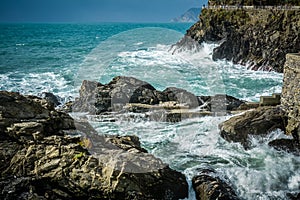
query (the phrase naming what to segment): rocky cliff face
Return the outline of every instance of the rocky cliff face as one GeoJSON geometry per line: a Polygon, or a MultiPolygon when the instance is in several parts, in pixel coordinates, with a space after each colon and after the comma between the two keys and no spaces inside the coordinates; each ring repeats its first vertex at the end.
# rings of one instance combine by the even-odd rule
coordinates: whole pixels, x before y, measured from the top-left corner
{"type": "Polygon", "coordinates": [[[300,75],[300,54],[289,54],[285,57],[287,58],[287,62],[285,63],[284,74],[284,83],[282,93],[282,97],[283,97],[281,101],[283,107],[286,111],[288,114],[288,124],[286,128],[287,134],[291,134],[292,135],[300,142],[300,118],[299,114],[300,108],[300,101],[299,103],[300,95],[300,89],[299,85],[300,75]]]}
{"type": "Polygon", "coordinates": [[[274,70],[278,72],[283,72],[283,68],[286,54],[300,51],[300,10],[279,10],[257,9],[203,9],[199,21],[188,30],[186,36],[191,37],[200,43],[205,42],[216,42],[221,44],[213,50],[213,60],[226,59],[234,62],[249,66],[253,69],[274,70]]]}

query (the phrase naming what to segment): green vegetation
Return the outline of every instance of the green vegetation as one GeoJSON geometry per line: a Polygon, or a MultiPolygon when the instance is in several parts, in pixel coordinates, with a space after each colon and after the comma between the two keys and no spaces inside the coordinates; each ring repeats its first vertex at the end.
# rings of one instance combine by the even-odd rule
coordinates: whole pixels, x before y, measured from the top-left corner
{"type": "Polygon", "coordinates": [[[80,153],[75,154],[73,158],[75,160],[77,160],[85,156],[85,153],[84,152],[80,152],[80,153]]]}

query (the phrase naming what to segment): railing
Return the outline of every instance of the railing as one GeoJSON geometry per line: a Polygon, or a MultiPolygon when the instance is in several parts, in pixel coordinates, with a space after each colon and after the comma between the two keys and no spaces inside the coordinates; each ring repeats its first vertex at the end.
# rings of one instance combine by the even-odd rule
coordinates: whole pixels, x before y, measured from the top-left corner
{"type": "Polygon", "coordinates": [[[223,9],[234,10],[239,9],[254,10],[259,9],[276,10],[300,10],[300,6],[288,6],[284,5],[280,6],[249,6],[235,5],[237,6],[231,5],[217,5],[215,6],[209,6],[206,8],[211,9],[223,9]]]}

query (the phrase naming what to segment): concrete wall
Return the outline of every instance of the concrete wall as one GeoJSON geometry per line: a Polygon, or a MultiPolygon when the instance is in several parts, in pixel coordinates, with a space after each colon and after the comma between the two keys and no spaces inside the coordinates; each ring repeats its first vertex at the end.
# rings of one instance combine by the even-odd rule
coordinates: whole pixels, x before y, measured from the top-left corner
{"type": "Polygon", "coordinates": [[[286,128],[287,134],[291,134],[299,140],[300,136],[300,54],[287,54],[286,57],[286,62],[284,68],[284,80],[282,93],[281,104],[286,112],[288,113],[288,124],[286,128]]]}

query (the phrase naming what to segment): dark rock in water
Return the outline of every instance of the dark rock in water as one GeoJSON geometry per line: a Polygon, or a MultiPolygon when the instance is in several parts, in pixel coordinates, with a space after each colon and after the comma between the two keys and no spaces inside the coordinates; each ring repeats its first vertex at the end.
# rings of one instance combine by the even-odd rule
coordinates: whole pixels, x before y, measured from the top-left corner
{"type": "Polygon", "coordinates": [[[232,111],[237,110],[238,110],[241,105],[245,104],[245,101],[238,99],[232,96],[227,95],[225,96],[226,98],[226,110],[232,111]]]}
{"type": "Polygon", "coordinates": [[[73,111],[78,112],[88,112],[92,114],[99,114],[103,112],[112,111],[117,111],[121,110],[126,103],[134,103],[151,104],[151,105],[159,103],[160,99],[159,98],[160,95],[158,91],[156,91],[154,87],[148,83],[139,80],[135,78],[131,77],[118,76],[114,78],[111,82],[105,85],[95,82],[88,81],[84,80],[80,90],[80,98],[76,99],[73,105],[73,111]]]}
{"type": "Polygon", "coordinates": [[[194,177],[193,176],[192,183],[193,187],[196,193],[196,199],[199,200],[214,200],[218,199],[219,200],[237,200],[239,199],[234,190],[223,180],[219,178],[213,170],[202,170],[202,172],[198,175],[194,177]]]}
{"type": "Polygon", "coordinates": [[[244,102],[227,95],[216,95],[212,97],[206,97],[204,96],[198,97],[191,93],[183,89],[173,87],[167,88],[162,92],[157,90],[150,84],[132,77],[117,76],[109,83],[104,85],[100,83],[91,81],[83,81],[80,91],[80,97],[75,100],[72,105],[73,112],[87,112],[90,114],[100,114],[105,112],[120,111],[125,110],[133,112],[145,112],[151,110],[163,109],[167,110],[178,109],[193,109],[202,106],[200,111],[208,111],[217,112],[221,110],[223,112],[234,110],[238,108],[244,102]]]}
{"type": "Polygon", "coordinates": [[[198,96],[198,101],[200,106],[204,106],[203,108],[212,112],[218,112],[231,111],[238,110],[241,105],[245,104],[245,101],[243,101],[231,96],[222,94],[218,94],[214,96],[198,96]]]}
{"type": "Polygon", "coordinates": [[[41,95],[42,98],[45,99],[54,104],[54,106],[57,106],[61,104],[60,102],[60,98],[52,93],[48,92],[43,92],[41,95]]]}
{"type": "MultiPolygon", "coordinates": [[[[103,87],[103,85],[95,81],[90,81],[84,80],[82,84],[79,93],[80,91],[80,97],[75,100],[72,105],[72,111],[75,112],[89,112],[90,114],[94,114],[97,112],[96,103],[100,104],[96,102],[97,99],[98,87],[103,87]]],[[[100,111],[102,110],[106,111],[110,105],[111,104],[108,97],[105,99],[102,98],[100,111]]]]}
{"type": "Polygon", "coordinates": [[[137,79],[132,77],[128,77],[120,76],[119,77],[115,77],[108,85],[111,87],[110,96],[112,100],[112,105],[114,105],[119,104],[124,105],[127,103],[134,103],[151,104],[149,105],[157,104],[159,101],[154,93],[155,89],[153,86],[146,82],[137,79]]]}
{"type": "Polygon", "coordinates": [[[166,97],[167,101],[175,101],[180,103],[181,104],[187,105],[190,108],[194,108],[199,106],[199,103],[197,97],[193,94],[183,89],[181,89],[173,87],[169,87],[164,90],[163,93],[166,97]]]}
{"type": "Polygon", "coordinates": [[[275,149],[287,152],[294,154],[298,156],[300,156],[300,145],[296,140],[292,139],[279,139],[269,142],[269,145],[275,148],[275,149]]]}
{"type": "Polygon", "coordinates": [[[288,196],[288,200],[299,200],[300,198],[300,193],[296,194],[292,194],[290,193],[286,196],[288,196]]]}
{"type": "Polygon", "coordinates": [[[131,77],[118,76],[114,78],[111,82],[105,85],[95,82],[87,81],[83,81],[80,91],[80,97],[76,99],[73,105],[73,111],[78,112],[88,112],[92,114],[99,114],[103,112],[112,111],[118,111],[122,109],[126,104],[131,103],[136,103],[152,105],[157,104],[160,102],[165,102],[169,100],[166,94],[162,92],[156,90],[153,86],[146,82],[139,80],[135,78],[131,77]]]}
{"type": "Polygon", "coordinates": [[[257,109],[248,111],[241,115],[235,116],[224,122],[219,125],[221,132],[221,136],[228,141],[239,142],[246,148],[249,148],[251,145],[249,141],[249,135],[265,135],[276,129],[285,130],[285,126],[287,122],[287,118],[284,111],[279,107],[261,107],[257,109]]]}
{"type": "Polygon", "coordinates": [[[53,104],[43,99],[31,96],[25,97],[17,93],[0,92],[0,167],[1,171],[0,186],[1,199],[121,199],[182,199],[188,196],[188,186],[184,175],[171,169],[159,159],[148,153],[141,147],[138,138],[134,136],[121,137],[117,136],[99,136],[87,122],[74,121],[69,115],[55,110],[53,104]]]}

